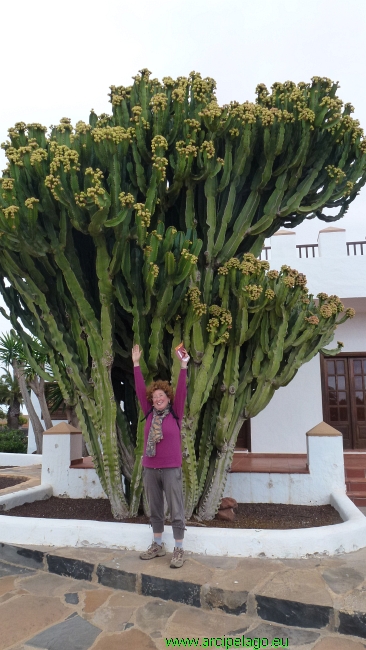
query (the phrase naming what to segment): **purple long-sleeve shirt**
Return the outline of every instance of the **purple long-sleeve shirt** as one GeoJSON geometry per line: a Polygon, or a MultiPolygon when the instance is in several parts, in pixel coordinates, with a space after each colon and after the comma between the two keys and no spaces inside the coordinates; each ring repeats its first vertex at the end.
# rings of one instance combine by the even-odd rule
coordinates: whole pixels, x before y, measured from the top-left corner
{"type": "MultiPolygon", "coordinates": [[[[183,416],[187,390],[186,385],[187,373],[187,369],[181,369],[178,380],[174,398],[173,408],[179,422],[179,426],[171,412],[163,419],[162,428],[163,437],[161,441],[156,444],[156,455],[153,457],[146,457],[146,446],[153,415],[152,413],[147,417],[144,432],[144,450],[142,463],[143,467],[156,468],[182,467],[182,458],[180,428],[183,416]]],[[[144,416],[151,410],[152,406],[146,397],[146,388],[143,376],[139,366],[135,366],[134,371],[135,385],[136,391],[144,416]]]]}

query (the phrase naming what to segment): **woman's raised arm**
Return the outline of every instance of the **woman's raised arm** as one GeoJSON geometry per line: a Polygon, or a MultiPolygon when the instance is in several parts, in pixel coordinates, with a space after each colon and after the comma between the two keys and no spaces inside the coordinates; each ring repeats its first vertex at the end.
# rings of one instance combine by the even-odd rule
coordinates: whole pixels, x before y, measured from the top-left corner
{"type": "Polygon", "coordinates": [[[146,397],[146,387],[145,383],[140,367],[139,362],[141,357],[142,351],[139,346],[140,345],[135,345],[132,349],[132,358],[134,366],[134,373],[135,385],[136,393],[141,407],[145,416],[151,408],[151,406],[146,397]]]}

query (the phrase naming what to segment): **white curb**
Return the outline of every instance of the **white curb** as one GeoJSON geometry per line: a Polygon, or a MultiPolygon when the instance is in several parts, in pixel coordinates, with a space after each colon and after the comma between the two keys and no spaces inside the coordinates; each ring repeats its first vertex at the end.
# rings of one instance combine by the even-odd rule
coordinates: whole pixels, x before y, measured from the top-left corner
{"type": "MultiPolygon", "coordinates": [[[[185,551],[215,556],[287,558],[301,558],[319,554],[334,555],[355,551],[366,546],[366,518],[342,492],[334,492],[330,498],[331,503],[346,521],[340,524],[314,528],[283,530],[256,530],[188,527],[185,542],[185,551]]],[[[139,524],[31,518],[0,515],[0,541],[4,543],[23,545],[43,545],[61,547],[107,548],[114,549],[145,550],[151,541],[152,534],[150,526],[139,524]]],[[[6,497],[18,498],[23,493],[28,492],[30,497],[43,498],[42,491],[50,486],[39,486],[6,497]]],[[[166,526],[164,538],[168,551],[172,551],[174,543],[171,526],[166,526]]],[[[4,503],[5,496],[0,502],[4,503]]]]}
{"type": "Polygon", "coordinates": [[[38,465],[42,463],[42,455],[32,454],[11,453],[1,452],[0,455],[0,466],[9,466],[22,467],[34,465],[38,465]]]}
{"type": "Polygon", "coordinates": [[[6,511],[18,506],[20,506],[26,503],[31,503],[35,501],[46,499],[52,496],[53,493],[51,485],[39,485],[12,493],[4,494],[0,499],[0,510],[6,511]]]}

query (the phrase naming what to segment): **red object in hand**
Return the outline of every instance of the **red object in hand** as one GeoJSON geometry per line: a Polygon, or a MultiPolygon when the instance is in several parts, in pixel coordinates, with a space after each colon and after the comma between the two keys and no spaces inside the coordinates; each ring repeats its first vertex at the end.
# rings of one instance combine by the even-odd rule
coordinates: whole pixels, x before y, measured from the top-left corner
{"type": "Polygon", "coordinates": [[[182,342],[177,346],[176,346],[175,350],[179,358],[183,361],[189,360],[188,359],[189,357],[183,345],[183,342],[182,342]]]}

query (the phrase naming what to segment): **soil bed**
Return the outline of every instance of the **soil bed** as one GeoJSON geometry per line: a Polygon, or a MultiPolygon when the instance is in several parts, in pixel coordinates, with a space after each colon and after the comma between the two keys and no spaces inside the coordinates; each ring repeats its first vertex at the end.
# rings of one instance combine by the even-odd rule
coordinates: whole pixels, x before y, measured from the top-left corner
{"type": "Polygon", "coordinates": [[[9,487],[22,483],[28,480],[27,478],[3,476],[0,475],[0,490],[9,487]]]}
{"type": "MultiPolygon", "coordinates": [[[[238,504],[235,522],[231,522],[216,520],[198,523],[194,521],[188,521],[187,526],[199,526],[246,529],[282,529],[305,528],[338,524],[343,522],[338,512],[331,505],[315,506],[308,506],[273,504],[238,504]]],[[[113,520],[109,501],[105,499],[73,499],[52,497],[48,499],[25,504],[1,513],[1,515],[27,517],[90,520],[120,523],[128,523],[145,524],[150,522],[144,515],[119,521],[113,520]]]]}

